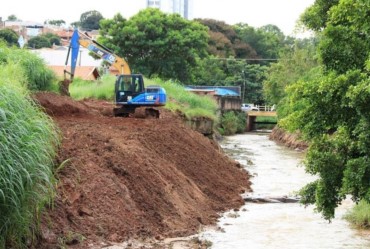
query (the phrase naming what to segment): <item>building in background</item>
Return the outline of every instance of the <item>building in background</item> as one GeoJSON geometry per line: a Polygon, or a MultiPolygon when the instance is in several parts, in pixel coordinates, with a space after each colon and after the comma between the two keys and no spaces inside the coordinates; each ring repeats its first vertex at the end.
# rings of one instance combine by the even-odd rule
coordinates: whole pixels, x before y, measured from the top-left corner
{"type": "Polygon", "coordinates": [[[175,13],[179,14],[183,17],[188,20],[192,19],[192,14],[193,0],[147,0],[147,7],[158,8],[162,11],[166,13],[175,13]]]}

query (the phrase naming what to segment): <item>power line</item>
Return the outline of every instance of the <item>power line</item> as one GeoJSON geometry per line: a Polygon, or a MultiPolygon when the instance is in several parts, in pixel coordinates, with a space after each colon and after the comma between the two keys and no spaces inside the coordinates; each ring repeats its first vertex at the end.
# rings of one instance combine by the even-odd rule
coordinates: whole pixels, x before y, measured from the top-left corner
{"type": "Polygon", "coordinates": [[[212,60],[225,60],[242,61],[278,61],[282,59],[270,58],[248,58],[244,59],[240,58],[209,58],[212,60]]]}

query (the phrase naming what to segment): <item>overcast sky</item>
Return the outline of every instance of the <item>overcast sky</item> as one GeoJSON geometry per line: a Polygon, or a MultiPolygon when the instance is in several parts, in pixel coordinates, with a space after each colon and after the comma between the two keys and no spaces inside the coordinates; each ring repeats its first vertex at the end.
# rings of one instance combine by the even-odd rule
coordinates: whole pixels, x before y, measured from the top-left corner
{"type": "MultiPolygon", "coordinates": [[[[193,18],[210,18],[223,21],[229,24],[234,24],[240,22],[245,23],[254,27],[259,27],[268,24],[273,24],[277,26],[287,35],[292,35],[297,20],[302,12],[309,6],[313,4],[315,0],[193,0],[193,18]]],[[[42,23],[46,20],[57,20],[61,19],[69,23],[79,20],[82,13],[93,10],[97,10],[102,14],[104,18],[111,18],[118,12],[122,14],[125,18],[129,18],[141,9],[145,7],[146,0],[110,0],[106,1],[96,0],[85,1],[73,0],[52,1],[42,0],[5,0],[1,2],[0,12],[0,16],[5,21],[9,15],[13,14],[23,21],[36,21],[42,23]]]]}

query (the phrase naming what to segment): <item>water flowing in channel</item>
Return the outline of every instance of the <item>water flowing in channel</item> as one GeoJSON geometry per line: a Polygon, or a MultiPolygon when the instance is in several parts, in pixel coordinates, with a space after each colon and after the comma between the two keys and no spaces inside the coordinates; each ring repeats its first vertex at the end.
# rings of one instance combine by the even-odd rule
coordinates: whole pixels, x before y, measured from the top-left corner
{"type": "MultiPolygon", "coordinates": [[[[370,248],[370,233],[350,228],[349,224],[342,217],[353,204],[349,199],[342,204],[336,212],[336,218],[330,223],[322,218],[320,214],[316,213],[313,207],[305,207],[297,203],[269,203],[263,204],[247,203],[237,212],[231,211],[225,214],[219,221],[219,230],[208,230],[202,233],[201,237],[212,242],[212,249],[240,249],[251,248],[255,249],[282,248],[286,249],[327,248],[370,248]]],[[[316,178],[305,173],[304,168],[300,164],[304,153],[285,148],[268,139],[268,135],[253,133],[228,137],[221,145],[227,154],[238,161],[255,177],[251,178],[253,191],[250,195],[257,197],[286,196],[292,196],[303,186],[316,178]]]]}

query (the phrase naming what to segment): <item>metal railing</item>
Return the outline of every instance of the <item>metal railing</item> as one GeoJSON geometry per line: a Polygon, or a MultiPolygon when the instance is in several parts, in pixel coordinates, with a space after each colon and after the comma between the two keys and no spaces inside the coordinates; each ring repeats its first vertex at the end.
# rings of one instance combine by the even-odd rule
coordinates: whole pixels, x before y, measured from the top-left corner
{"type": "Polygon", "coordinates": [[[276,111],[276,106],[274,105],[270,106],[264,105],[259,106],[259,105],[254,106],[259,109],[257,110],[260,111],[271,112],[276,111]]]}

